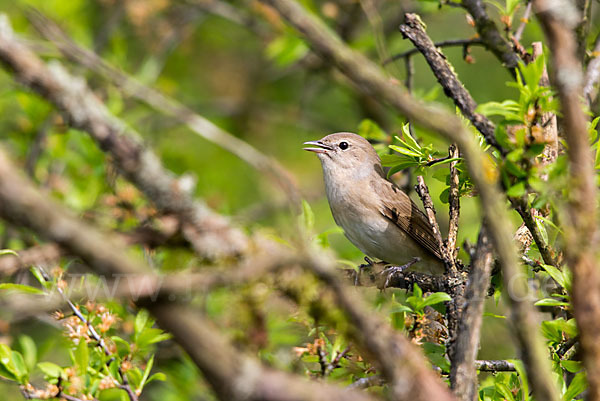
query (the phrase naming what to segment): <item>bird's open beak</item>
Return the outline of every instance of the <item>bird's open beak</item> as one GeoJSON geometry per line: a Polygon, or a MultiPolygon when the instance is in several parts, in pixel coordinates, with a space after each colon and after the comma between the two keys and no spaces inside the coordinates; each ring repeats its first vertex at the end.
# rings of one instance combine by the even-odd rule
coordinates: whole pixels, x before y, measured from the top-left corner
{"type": "Polygon", "coordinates": [[[308,141],[310,142],[305,142],[304,145],[308,145],[317,146],[316,148],[314,147],[306,147],[302,149],[304,150],[316,153],[325,153],[329,150],[333,150],[334,149],[330,146],[325,144],[319,141],[308,141]]]}

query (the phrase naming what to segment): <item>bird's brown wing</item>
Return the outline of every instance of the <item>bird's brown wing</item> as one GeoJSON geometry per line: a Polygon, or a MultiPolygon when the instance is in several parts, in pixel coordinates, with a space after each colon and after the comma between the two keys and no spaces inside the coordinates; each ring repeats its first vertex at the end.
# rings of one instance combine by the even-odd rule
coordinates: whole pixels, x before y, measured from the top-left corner
{"type": "Polygon", "coordinates": [[[392,183],[387,182],[382,186],[380,180],[373,189],[376,187],[382,201],[380,210],[383,215],[394,223],[414,240],[424,248],[440,259],[442,258],[440,249],[432,228],[426,216],[415,204],[410,197],[392,183]]]}

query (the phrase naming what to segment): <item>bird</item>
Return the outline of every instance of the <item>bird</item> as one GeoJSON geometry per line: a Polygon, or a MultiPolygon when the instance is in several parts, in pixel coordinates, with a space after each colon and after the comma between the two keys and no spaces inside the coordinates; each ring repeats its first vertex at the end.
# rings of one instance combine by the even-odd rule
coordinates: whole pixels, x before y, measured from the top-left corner
{"type": "MultiPolygon", "coordinates": [[[[369,257],[378,259],[395,267],[395,272],[407,269],[433,274],[442,274],[445,270],[441,249],[428,218],[400,188],[386,179],[380,158],[370,143],[360,135],[347,132],[341,132],[328,135],[317,141],[304,142],[304,150],[315,153],[321,161],[326,193],[332,215],[337,225],[341,226],[347,239],[369,257]]],[[[370,263],[370,258],[364,258],[370,263]]]]}

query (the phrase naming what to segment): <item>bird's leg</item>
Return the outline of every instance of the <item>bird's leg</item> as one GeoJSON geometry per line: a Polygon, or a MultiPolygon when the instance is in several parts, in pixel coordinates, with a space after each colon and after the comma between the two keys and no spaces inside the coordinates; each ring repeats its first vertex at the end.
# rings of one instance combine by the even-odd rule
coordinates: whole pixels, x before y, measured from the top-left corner
{"type": "Polygon", "coordinates": [[[411,261],[403,265],[399,266],[389,266],[384,269],[380,274],[387,274],[386,279],[383,288],[384,291],[388,286],[391,279],[395,274],[400,273],[409,268],[413,265],[421,260],[419,257],[414,257],[411,261]]]}
{"type": "Polygon", "coordinates": [[[355,276],[354,285],[357,286],[360,284],[360,280],[361,274],[363,269],[367,267],[371,267],[375,266],[376,262],[375,262],[368,257],[366,256],[364,257],[365,263],[366,261],[368,265],[362,264],[358,266],[358,270],[359,271],[355,272],[355,276]]]}

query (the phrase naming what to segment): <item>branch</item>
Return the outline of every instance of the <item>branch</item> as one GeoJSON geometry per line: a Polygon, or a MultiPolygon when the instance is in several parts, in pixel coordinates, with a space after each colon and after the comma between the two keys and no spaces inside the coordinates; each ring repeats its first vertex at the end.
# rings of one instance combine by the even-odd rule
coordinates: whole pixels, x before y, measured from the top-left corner
{"type": "MultiPolygon", "coordinates": [[[[258,360],[239,351],[202,315],[191,311],[188,307],[173,303],[165,303],[165,297],[153,302],[146,299],[143,304],[154,316],[161,327],[172,334],[180,346],[190,355],[220,399],[236,401],[289,401],[301,399],[310,401],[331,400],[374,401],[373,397],[364,393],[347,390],[331,384],[309,382],[296,376],[266,367],[258,360]]],[[[36,190],[30,180],[26,179],[11,163],[4,152],[0,151],[0,217],[18,226],[26,226],[49,240],[54,241],[69,252],[80,257],[99,274],[126,275],[147,275],[153,280],[160,280],[151,273],[151,268],[135,258],[116,241],[74,217],[63,207],[36,190]]]]}
{"type": "Polygon", "coordinates": [[[514,364],[508,361],[504,360],[476,360],[475,363],[475,369],[485,372],[499,372],[516,371],[516,368],[514,364]]]}
{"type": "Polygon", "coordinates": [[[577,53],[578,45],[572,30],[579,21],[579,14],[571,2],[561,1],[534,0],[534,6],[552,52],[552,60],[554,67],[554,80],[560,101],[570,169],[570,195],[567,210],[568,222],[565,226],[565,248],[566,260],[573,273],[573,287],[572,292],[574,312],[579,330],[584,365],[586,369],[589,385],[587,399],[594,400],[600,399],[600,274],[597,263],[597,252],[596,202],[597,196],[596,177],[587,128],[587,120],[581,98],[583,91],[583,76],[582,69],[577,53]]]}
{"type": "MultiPolygon", "coordinates": [[[[476,45],[484,46],[485,45],[480,38],[474,38],[472,39],[457,39],[442,41],[434,43],[435,48],[454,47],[462,46],[463,48],[471,46],[476,45]]],[[[383,66],[391,62],[404,58],[409,58],[413,55],[418,53],[420,49],[413,48],[403,52],[395,55],[384,61],[383,66]]]]}
{"type": "MultiPolygon", "coordinates": [[[[457,240],[460,210],[459,181],[458,169],[456,167],[458,161],[454,161],[450,163],[450,178],[449,201],[449,223],[447,244],[446,246],[452,261],[456,261],[458,256],[457,240]]],[[[454,144],[449,147],[449,158],[459,158],[459,151],[456,145],[454,144]]]]}
{"type": "Polygon", "coordinates": [[[518,28],[513,37],[516,42],[520,42],[526,26],[529,22],[529,19],[532,11],[533,1],[529,0],[526,7],[525,11],[521,19],[521,23],[518,28]]]}
{"type": "Polygon", "coordinates": [[[514,70],[518,64],[519,58],[512,48],[510,44],[501,34],[498,28],[494,22],[489,16],[485,10],[485,6],[482,0],[462,0],[462,5],[471,15],[475,23],[475,27],[479,35],[487,48],[497,57],[500,62],[514,74],[514,70]]]}
{"type": "Polygon", "coordinates": [[[257,170],[273,180],[276,185],[280,188],[294,206],[299,205],[300,195],[294,180],[289,172],[275,160],[261,152],[246,142],[219,127],[200,115],[195,113],[188,107],[154,89],[147,86],[109,64],[92,51],[82,48],[70,38],[51,20],[39,12],[32,10],[27,15],[36,29],[45,37],[56,45],[65,57],[97,73],[121,89],[124,93],[141,101],[158,111],[174,118],[188,127],[191,131],[235,155],[257,170]]]}
{"type": "Polygon", "coordinates": [[[450,376],[451,387],[459,400],[471,401],[477,398],[477,375],[475,364],[480,342],[480,331],[485,300],[489,286],[491,270],[493,263],[492,249],[484,226],[480,232],[477,247],[471,265],[464,301],[464,308],[460,318],[458,329],[459,334],[454,343],[450,376]]]}
{"type": "MultiPolygon", "coordinates": [[[[291,0],[261,0],[276,9],[292,25],[301,32],[310,45],[323,59],[327,60],[341,71],[364,92],[388,103],[414,123],[439,134],[457,144],[464,156],[472,179],[479,191],[482,208],[493,244],[504,273],[503,278],[507,287],[511,288],[509,302],[513,311],[516,332],[520,347],[524,353],[524,361],[530,376],[551,377],[551,371],[544,343],[538,328],[538,315],[528,297],[529,289],[525,278],[521,273],[521,269],[512,237],[512,231],[505,203],[506,198],[500,193],[498,183],[484,173],[493,168],[472,135],[456,116],[439,108],[427,105],[415,99],[399,86],[391,82],[375,64],[360,53],[352,50],[342,42],[319,20],[309,14],[298,3],[291,0]]],[[[560,399],[553,384],[545,380],[532,380],[532,388],[535,398],[553,401],[560,399]]],[[[476,0],[464,0],[470,2],[476,0]]]]}
{"type": "Polygon", "coordinates": [[[389,288],[396,288],[412,290],[415,283],[425,292],[448,292],[451,286],[458,284],[458,282],[448,277],[440,275],[434,275],[406,270],[401,272],[397,272],[387,278],[383,273],[384,271],[383,266],[377,265],[361,265],[357,278],[357,272],[352,269],[346,269],[344,272],[349,281],[359,286],[376,286],[380,289],[389,288]]]}
{"type": "Polygon", "coordinates": [[[90,90],[84,81],[72,76],[57,63],[47,66],[34,54],[19,42],[5,16],[0,16],[0,62],[13,71],[16,79],[54,104],[60,109],[73,128],[87,131],[103,150],[110,154],[123,175],[133,183],[163,212],[176,214],[181,221],[184,235],[198,253],[209,258],[237,255],[247,247],[247,239],[243,233],[236,228],[231,227],[227,219],[213,212],[203,203],[192,198],[179,184],[175,176],[163,167],[156,155],[142,144],[138,133],[111,115],[106,108],[90,90]]]}
{"type": "Polygon", "coordinates": [[[429,222],[432,228],[435,237],[438,243],[439,248],[445,260],[446,268],[450,271],[455,271],[456,267],[449,255],[442,238],[440,228],[436,218],[436,213],[427,185],[426,185],[422,176],[417,176],[417,185],[415,185],[415,190],[421,199],[429,222]]]}
{"type": "Polygon", "coordinates": [[[405,14],[405,23],[400,26],[400,32],[414,44],[417,50],[422,53],[438,81],[443,88],[446,95],[451,98],[464,115],[482,134],[488,143],[503,152],[495,137],[495,126],[487,117],[475,112],[477,105],[476,103],[460,81],[444,55],[435,45],[425,32],[424,25],[417,14],[405,14]]]}

